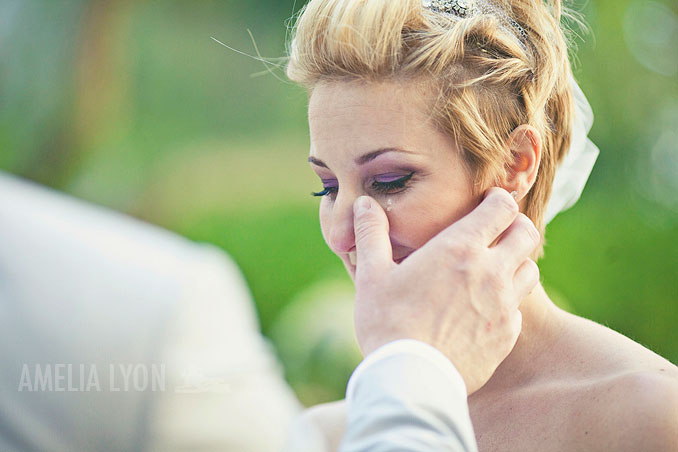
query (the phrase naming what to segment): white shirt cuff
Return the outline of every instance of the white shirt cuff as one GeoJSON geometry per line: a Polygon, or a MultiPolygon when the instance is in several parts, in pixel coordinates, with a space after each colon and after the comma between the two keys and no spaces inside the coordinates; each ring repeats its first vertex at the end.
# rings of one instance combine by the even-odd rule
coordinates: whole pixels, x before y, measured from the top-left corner
{"type": "Polygon", "coordinates": [[[427,343],[413,339],[399,339],[383,345],[368,355],[356,368],[350,378],[347,386],[346,399],[348,401],[352,400],[352,395],[354,390],[355,382],[364,371],[377,362],[394,355],[403,354],[414,355],[425,359],[437,367],[450,381],[454,390],[465,398],[467,395],[467,389],[464,381],[461,375],[451,361],[439,350],[427,343]]]}

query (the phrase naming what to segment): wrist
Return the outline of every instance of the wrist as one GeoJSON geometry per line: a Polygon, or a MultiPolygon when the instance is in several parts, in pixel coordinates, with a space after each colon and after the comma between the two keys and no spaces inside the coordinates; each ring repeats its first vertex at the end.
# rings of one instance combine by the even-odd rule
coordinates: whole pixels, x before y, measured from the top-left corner
{"type": "Polygon", "coordinates": [[[426,344],[432,346],[429,342],[422,339],[414,335],[406,334],[402,332],[392,332],[388,334],[375,334],[373,333],[366,337],[359,339],[359,346],[364,358],[388,344],[398,341],[405,341],[409,340],[421,342],[426,344]]]}

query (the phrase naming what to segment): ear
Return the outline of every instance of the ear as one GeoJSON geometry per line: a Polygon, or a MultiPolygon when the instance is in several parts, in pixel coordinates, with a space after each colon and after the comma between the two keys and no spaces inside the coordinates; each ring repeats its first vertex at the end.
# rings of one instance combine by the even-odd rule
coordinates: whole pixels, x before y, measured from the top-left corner
{"type": "Polygon", "coordinates": [[[517,200],[524,198],[532,187],[536,179],[540,163],[542,147],[540,135],[534,127],[526,124],[523,124],[514,129],[509,138],[509,144],[513,159],[513,161],[507,163],[507,176],[503,188],[510,192],[517,191],[517,200]]]}

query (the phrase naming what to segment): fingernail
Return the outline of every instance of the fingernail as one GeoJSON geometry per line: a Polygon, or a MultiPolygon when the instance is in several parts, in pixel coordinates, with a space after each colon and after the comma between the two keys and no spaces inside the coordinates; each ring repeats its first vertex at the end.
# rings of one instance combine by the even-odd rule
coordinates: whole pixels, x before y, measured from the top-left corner
{"type": "Polygon", "coordinates": [[[356,202],[354,205],[355,208],[354,213],[355,215],[359,215],[363,213],[371,208],[371,201],[369,197],[365,196],[361,196],[356,202]]]}

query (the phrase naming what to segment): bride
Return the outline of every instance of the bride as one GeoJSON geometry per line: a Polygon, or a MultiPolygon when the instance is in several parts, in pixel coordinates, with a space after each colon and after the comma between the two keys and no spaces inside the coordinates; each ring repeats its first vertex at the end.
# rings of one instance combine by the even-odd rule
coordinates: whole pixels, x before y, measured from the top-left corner
{"type": "MultiPolygon", "coordinates": [[[[394,262],[399,263],[437,233],[472,210],[488,187],[498,185],[513,193],[525,213],[543,234],[545,222],[577,198],[595,158],[586,142],[588,105],[572,77],[564,34],[560,27],[561,1],[522,0],[310,0],[299,17],[291,45],[287,75],[309,92],[310,164],[322,182],[319,216],[323,237],[353,277],[356,265],[352,205],[357,196],[367,194],[379,201],[388,215],[394,262]]],[[[678,367],[611,329],[558,309],[540,285],[522,302],[523,330],[515,348],[484,387],[468,397],[470,411],[480,451],[678,451],[678,367]]],[[[308,415],[321,429],[332,448],[339,444],[344,426],[342,401],[313,408],[308,415]]]]}

